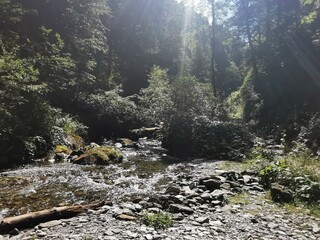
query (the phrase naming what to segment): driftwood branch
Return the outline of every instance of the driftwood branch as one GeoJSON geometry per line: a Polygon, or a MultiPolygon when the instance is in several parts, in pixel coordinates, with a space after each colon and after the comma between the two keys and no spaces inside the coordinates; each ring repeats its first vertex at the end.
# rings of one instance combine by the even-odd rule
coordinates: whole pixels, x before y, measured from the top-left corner
{"type": "Polygon", "coordinates": [[[105,205],[110,205],[110,202],[107,203],[103,201],[104,202],[95,203],[86,205],[64,206],[60,207],[56,207],[35,212],[33,212],[17,216],[5,218],[0,222],[0,233],[10,232],[9,231],[15,228],[26,228],[44,222],[48,221],[53,220],[68,218],[72,217],[86,210],[91,209],[97,209],[105,205]]]}

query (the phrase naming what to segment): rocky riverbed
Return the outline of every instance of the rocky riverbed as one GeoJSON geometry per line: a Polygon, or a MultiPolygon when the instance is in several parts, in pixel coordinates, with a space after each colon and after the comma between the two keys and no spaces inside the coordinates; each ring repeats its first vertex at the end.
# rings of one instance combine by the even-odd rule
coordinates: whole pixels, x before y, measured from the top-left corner
{"type": "Polygon", "coordinates": [[[81,204],[98,200],[107,199],[112,201],[113,205],[104,206],[97,210],[91,210],[70,219],[62,219],[40,224],[30,229],[23,230],[15,229],[9,234],[0,236],[0,240],[5,239],[63,239],[67,240],[122,239],[268,239],[320,239],[319,219],[314,218],[304,211],[289,211],[281,205],[276,204],[269,200],[268,193],[259,184],[259,179],[255,172],[249,171],[224,170],[225,162],[200,160],[185,161],[167,158],[157,142],[144,142],[145,146],[138,150],[124,149],[125,159],[124,164],[99,167],[78,166],[66,163],[47,166],[30,166],[20,169],[1,173],[1,178],[11,180],[7,189],[0,190],[1,205],[0,210],[3,217],[42,209],[48,207],[69,204],[81,204]],[[145,211],[156,213],[161,211],[171,213],[174,220],[173,226],[166,229],[157,229],[145,225],[142,220],[145,211]]]}

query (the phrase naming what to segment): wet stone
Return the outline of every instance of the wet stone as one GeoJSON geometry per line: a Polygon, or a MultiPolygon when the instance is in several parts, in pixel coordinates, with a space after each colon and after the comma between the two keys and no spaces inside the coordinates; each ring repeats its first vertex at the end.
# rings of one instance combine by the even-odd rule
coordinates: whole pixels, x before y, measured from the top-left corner
{"type": "Polygon", "coordinates": [[[37,236],[40,237],[44,237],[48,234],[46,232],[39,230],[37,230],[36,233],[37,236]]]}
{"type": "Polygon", "coordinates": [[[208,223],[209,223],[209,217],[198,217],[200,218],[196,218],[195,221],[201,224],[208,223]]]}
{"type": "MultiPolygon", "coordinates": [[[[137,179],[119,166],[108,166],[101,168],[94,168],[90,176],[80,169],[84,167],[62,165],[58,177],[47,168],[40,168],[46,172],[40,172],[41,176],[46,176],[45,181],[66,181],[72,184],[86,184],[89,177],[96,183],[85,190],[91,190],[96,186],[103,189],[103,197],[107,196],[113,201],[114,206],[86,212],[76,217],[65,220],[59,225],[43,228],[38,226],[30,230],[22,230],[18,236],[0,236],[0,240],[23,240],[39,239],[48,240],[72,240],[95,239],[100,240],[141,239],[178,240],[188,239],[201,240],[215,239],[219,240],[232,239],[238,240],[245,239],[280,240],[319,240],[319,232],[318,219],[302,213],[290,213],[284,208],[264,199],[264,189],[261,188],[261,193],[253,189],[262,187],[257,184],[256,174],[221,171],[223,175],[219,177],[219,165],[215,162],[201,161],[196,164],[180,163],[171,165],[158,175],[170,179],[165,184],[157,185],[158,176],[154,175],[144,179],[137,179]],[[156,213],[160,209],[166,211],[175,207],[181,212],[171,213],[174,220],[174,227],[164,230],[146,226],[142,221],[121,221],[114,218],[123,214],[140,219],[147,207],[156,213]],[[239,204],[221,206],[225,204],[224,197],[235,192],[235,188],[246,193],[249,200],[249,204],[239,204]],[[200,178],[204,180],[213,180],[222,182],[220,188],[215,191],[209,190],[205,185],[198,187],[200,178]],[[176,186],[182,187],[180,192],[164,194],[166,186],[176,186]],[[242,181],[245,182],[245,175],[250,176],[250,181],[244,185],[238,183],[242,181]],[[100,184],[102,178],[108,178],[110,185],[100,184]],[[215,200],[212,195],[223,196],[221,200],[215,200]],[[200,198],[201,194],[210,194],[211,197],[200,198]],[[174,203],[173,200],[181,198],[182,203],[174,203]],[[184,209],[188,209],[194,214],[187,214],[184,209]],[[231,186],[230,192],[226,189],[228,184],[231,186]],[[142,196],[135,201],[133,196],[142,196]],[[78,219],[87,219],[82,224],[78,219]],[[129,209],[134,215],[126,214],[129,209]],[[147,202],[149,197],[155,200],[147,202]],[[213,172],[217,176],[210,176],[213,172]],[[224,183],[223,179],[228,178],[224,183]]],[[[130,155],[138,158],[140,149],[123,149],[128,156],[135,151],[136,155],[130,155]]],[[[150,152],[145,152],[145,157],[150,159],[150,152]]],[[[130,171],[139,166],[132,164],[132,169],[124,169],[130,171]]],[[[56,170],[59,165],[51,167],[56,170]]],[[[36,175],[33,169],[32,176],[36,175]]],[[[28,175],[24,171],[23,176],[28,175]]]]}
{"type": "Polygon", "coordinates": [[[219,189],[221,184],[222,183],[218,180],[210,179],[208,180],[203,180],[203,183],[207,189],[212,190],[219,189]]]}
{"type": "Polygon", "coordinates": [[[42,228],[49,228],[62,224],[62,221],[58,220],[53,220],[55,221],[51,221],[39,224],[39,227],[42,228]]]}
{"type": "Polygon", "coordinates": [[[137,218],[129,215],[123,214],[119,214],[121,215],[117,216],[117,219],[125,221],[135,221],[136,219],[137,218]]]}
{"type": "Polygon", "coordinates": [[[189,207],[179,204],[171,204],[169,207],[169,211],[173,213],[180,213],[193,214],[194,210],[189,207]]]}
{"type": "Polygon", "coordinates": [[[320,233],[320,227],[316,224],[312,226],[314,227],[312,229],[313,233],[317,234],[320,233]]]}

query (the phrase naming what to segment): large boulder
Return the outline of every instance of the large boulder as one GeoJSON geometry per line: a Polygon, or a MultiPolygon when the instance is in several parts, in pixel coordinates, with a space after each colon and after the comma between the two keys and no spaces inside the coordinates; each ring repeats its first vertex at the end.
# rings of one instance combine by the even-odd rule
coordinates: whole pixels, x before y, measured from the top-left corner
{"type": "Polygon", "coordinates": [[[182,213],[189,214],[187,215],[193,214],[194,210],[189,207],[186,206],[181,204],[170,204],[169,207],[169,211],[172,213],[182,213]]]}
{"type": "Polygon", "coordinates": [[[121,152],[115,148],[106,146],[100,146],[98,147],[90,148],[86,150],[84,154],[75,159],[73,163],[80,164],[92,164],[103,165],[107,165],[111,163],[118,163],[122,161],[123,160],[123,156],[121,152]]]}
{"type": "Polygon", "coordinates": [[[270,191],[271,189],[271,194],[272,200],[276,202],[287,203],[292,202],[294,198],[293,195],[292,191],[287,188],[284,186],[277,183],[272,183],[271,186],[270,191]]]}
{"type": "Polygon", "coordinates": [[[131,139],[127,138],[119,138],[117,141],[118,144],[119,142],[122,146],[123,147],[128,148],[132,148],[136,147],[135,141],[134,143],[131,139]]]}

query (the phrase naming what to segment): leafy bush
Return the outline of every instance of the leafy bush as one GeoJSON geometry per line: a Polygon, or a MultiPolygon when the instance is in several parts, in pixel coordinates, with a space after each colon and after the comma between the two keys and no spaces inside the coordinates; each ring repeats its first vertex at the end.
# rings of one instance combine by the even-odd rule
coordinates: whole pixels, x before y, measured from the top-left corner
{"type": "Polygon", "coordinates": [[[135,103],[128,98],[123,97],[119,95],[119,91],[113,90],[90,95],[85,99],[82,100],[82,117],[85,123],[90,129],[89,133],[89,137],[94,140],[102,140],[98,138],[104,136],[117,135],[115,136],[123,135],[127,135],[131,129],[135,128],[138,126],[140,126],[137,111],[137,107],[135,103]]]}
{"type": "Polygon", "coordinates": [[[143,223],[149,226],[153,226],[155,228],[160,228],[164,229],[169,227],[173,225],[173,220],[171,214],[165,213],[164,212],[152,213],[151,213],[148,212],[143,215],[143,223]]]}
{"type": "Polygon", "coordinates": [[[307,137],[308,140],[306,144],[314,153],[318,153],[320,156],[320,114],[315,114],[310,120],[308,124],[306,137],[307,137]]]}
{"type": "Polygon", "coordinates": [[[196,153],[205,156],[222,159],[243,159],[247,151],[251,145],[251,137],[246,127],[241,124],[236,122],[232,122],[212,121],[205,117],[199,117],[194,120],[192,127],[192,136],[193,148],[196,153]]]}
{"type": "Polygon", "coordinates": [[[247,149],[249,149],[251,144],[251,137],[250,135],[244,126],[238,123],[232,122],[212,121],[206,117],[202,116],[193,119],[188,122],[184,121],[174,123],[177,125],[171,125],[167,131],[164,141],[164,145],[176,154],[188,154],[205,157],[209,157],[219,159],[244,159],[247,149]]]}
{"type": "Polygon", "coordinates": [[[262,184],[266,187],[270,187],[271,183],[275,182],[280,184],[286,186],[294,192],[296,197],[300,200],[305,201],[310,203],[314,203],[320,201],[320,186],[319,182],[320,178],[319,176],[320,172],[320,165],[318,160],[306,155],[296,156],[288,155],[286,157],[271,163],[265,167],[260,171],[260,175],[262,184]]]}
{"type": "Polygon", "coordinates": [[[218,102],[214,95],[211,85],[198,82],[196,78],[191,76],[181,77],[170,80],[167,75],[166,71],[154,66],[149,77],[149,87],[141,91],[141,110],[148,122],[154,124],[160,121],[164,121],[163,134],[163,145],[171,151],[171,153],[179,155],[188,154],[218,158],[239,159],[244,157],[245,150],[250,144],[250,137],[245,127],[239,123],[233,122],[225,122],[227,115],[223,105],[218,102]]]}
{"type": "Polygon", "coordinates": [[[140,92],[139,104],[140,106],[140,119],[148,125],[152,125],[157,124],[161,122],[166,121],[168,111],[172,108],[172,104],[169,81],[169,78],[167,74],[167,70],[161,69],[160,67],[154,66],[151,70],[149,76],[149,81],[148,79],[149,84],[148,88],[142,89],[140,92]]]}

